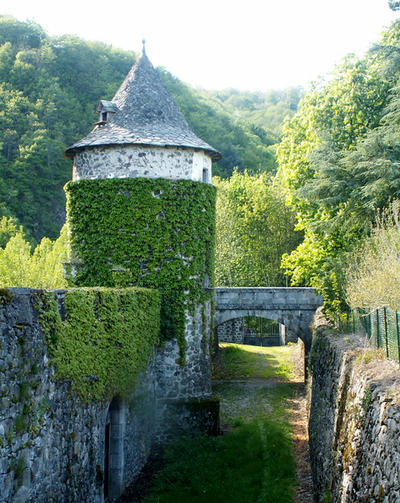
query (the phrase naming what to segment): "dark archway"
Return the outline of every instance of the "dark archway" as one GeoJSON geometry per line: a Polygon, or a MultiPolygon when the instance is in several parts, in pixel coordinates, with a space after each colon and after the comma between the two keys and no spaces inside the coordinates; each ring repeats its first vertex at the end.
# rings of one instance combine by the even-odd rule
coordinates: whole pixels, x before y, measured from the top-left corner
{"type": "Polygon", "coordinates": [[[221,287],[215,288],[216,306],[214,319],[215,327],[228,320],[248,316],[263,317],[274,320],[287,327],[290,332],[304,341],[305,357],[305,368],[307,368],[307,362],[312,340],[312,332],[311,325],[316,309],[323,304],[322,299],[312,288],[300,287],[236,287],[230,288],[221,287]]]}
{"type": "Polygon", "coordinates": [[[290,342],[296,343],[298,339],[297,334],[292,333],[287,327],[278,321],[272,320],[266,316],[246,316],[239,318],[232,318],[224,321],[215,327],[215,332],[219,342],[227,342],[252,345],[265,346],[277,346],[284,345],[290,342]]]}
{"type": "Polygon", "coordinates": [[[104,435],[104,497],[105,501],[113,500],[121,495],[123,488],[124,464],[125,464],[124,449],[125,417],[125,407],[122,401],[116,396],[110,404],[105,420],[104,435]]]}

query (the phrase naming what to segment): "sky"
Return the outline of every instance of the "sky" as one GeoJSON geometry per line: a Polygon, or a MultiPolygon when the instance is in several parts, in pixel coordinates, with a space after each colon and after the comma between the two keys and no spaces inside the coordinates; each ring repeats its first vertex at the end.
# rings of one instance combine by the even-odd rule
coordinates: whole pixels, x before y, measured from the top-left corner
{"type": "Polygon", "coordinates": [[[268,0],[166,0],[114,0],[106,2],[99,0],[70,0],[63,2],[44,0],[0,0],[0,14],[9,14],[20,20],[33,20],[39,24],[51,35],[75,34],[87,40],[96,40],[124,49],[141,52],[141,39],[146,38],[146,51],[154,66],[162,66],[180,79],[195,87],[210,89],[230,88],[265,91],[269,89],[300,85],[305,86],[320,76],[326,76],[349,52],[361,55],[378,39],[381,32],[400,16],[400,12],[390,11],[386,0],[268,0]]]}

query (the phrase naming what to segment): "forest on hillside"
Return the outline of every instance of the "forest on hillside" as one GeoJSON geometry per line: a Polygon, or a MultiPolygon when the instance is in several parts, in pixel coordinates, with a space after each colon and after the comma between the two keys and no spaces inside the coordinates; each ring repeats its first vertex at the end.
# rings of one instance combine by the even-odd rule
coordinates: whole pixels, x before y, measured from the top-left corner
{"type": "MultiPolygon", "coordinates": [[[[70,145],[87,134],[93,127],[96,117],[94,111],[99,99],[111,99],[137,57],[135,53],[120,50],[98,42],[88,42],[75,36],[49,37],[39,25],[32,22],[21,22],[7,16],[0,17],[0,216],[15,217],[28,233],[38,241],[44,236],[56,238],[65,218],[65,202],[63,186],[71,177],[71,162],[62,156],[62,152],[70,145]]],[[[298,101],[295,91],[276,92],[275,98],[245,95],[240,100],[236,91],[232,90],[219,94],[196,90],[180,81],[161,67],[160,74],[195,133],[222,153],[222,159],[214,167],[214,173],[223,177],[230,177],[235,166],[240,171],[247,169],[249,173],[276,172],[276,159],[274,147],[279,138],[281,124],[286,115],[293,115],[298,101]],[[253,119],[253,115],[262,116],[263,109],[273,117],[270,128],[267,120],[253,119]]]]}
{"type": "MultiPolygon", "coordinates": [[[[346,312],[349,306],[367,308],[398,305],[397,286],[400,282],[400,71],[400,21],[396,21],[363,57],[349,55],[328,78],[319,80],[306,92],[300,88],[255,93],[232,90],[212,91],[192,89],[162,68],[159,72],[195,133],[222,152],[224,158],[213,167],[218,190],[216,284],[229,286],[298,285],[315,287],[324,297],[327,312],[334,316],[346,312]]],[[[55,286],[62,276],[61,264],[67,241],[65,229],[57,241],[43,240],[32,254],[32,245],[44,236],[56,238],[65,219],[63,185],[71,177],[71,163],[60,155],[63,150],[90,130],[95,119],[93,111],[98,100],[111,98],[137,56],[96,42],[87,42],[73,36],[49,38],[39,26],[2,16],[0,22],[0,218],[0,275],[8,285],[55,286]],[[48,268],[58,271],[42,281],[48,268]],[[14,270],[24,271],[17,278],[14,270]],[[100,65],[102,78],[97,78],[100,65]]]]}

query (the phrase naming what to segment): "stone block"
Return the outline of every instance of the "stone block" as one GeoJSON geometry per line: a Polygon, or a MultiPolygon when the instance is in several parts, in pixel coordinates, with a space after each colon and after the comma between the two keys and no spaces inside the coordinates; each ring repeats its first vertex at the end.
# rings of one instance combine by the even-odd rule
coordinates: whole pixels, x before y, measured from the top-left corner
{"type": "Polygon", "coordinates": [[[24,503],[28,501],[30,496],[30,492],[29,488],[23,486],[19,488],[17,492],[14,496],[12,501],[14,502],[12,503],[24,503]]]}
{"type": "Polygon", "coordinates": [[[15,313],[15,318],[14,325],[32,325],[32,309],[30,301],[30,295],[17,293],[19,294],[14,295],[12,302],[12,306],[14,307],[15,313]]]}

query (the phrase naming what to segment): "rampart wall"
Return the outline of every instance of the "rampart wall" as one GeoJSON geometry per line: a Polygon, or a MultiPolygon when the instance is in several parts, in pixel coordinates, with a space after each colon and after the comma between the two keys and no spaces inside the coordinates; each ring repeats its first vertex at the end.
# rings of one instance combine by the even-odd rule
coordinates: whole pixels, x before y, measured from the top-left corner
{"type": "MultiPolygon", "coordinates": [[[[176,377],[169,369],[176,371],[176,356],[179,352],[178,344],[153,348],[135,386],[127,397],[114,395],[102,400],[82,397],[68,380],[57,377],[57,365],[49,348],[49,339],[53,335],[44,329],[43,321],[49,313],[39,311],[37,304],[37,290],[17,288],[0,291],[0,503],[102,503],[107,495],[112,502],[140,471],[154,447],[170,439],[173,434],[187,433],[196,429],[215,431],[217,427],[218,404],[209,393],[209,372],[204,372],[202,381],[198,374],[208,363],[209,354],[208,339],[187,340],[186,366],[182,370],[193,393],[181,388],[182,376],[177,377],[179,385],[174,386],[176,377]],[[174,392],[164,396],[167,378],[174,392]]],[[[65,292],[57,292],[58,308],[63,318],[68,317],[65,307],[65,292]]],[[[106,376],[86,375],[82,368],[84,379],[95,387],[106,376]]]]}
{"type": "Polygon", "coordinates": [[[217,335],[219,342],[230,342],[234,343],[243,344],[244,342],[244,325],[243,318],[236,318],[225,322],[216,327],[217,335]]]}
{"type": "Polygon", "coordinates": [[[309,429],[311,461],[316,502],[394,503],[400,501],[400,448],[399,444],[400,424],[400,374],[398,363],[377,356],[376,352],[370,348],[364,337],[353,335],[348,336],[334,334],[325,326],[316,327],[311,355],[312,380],[309,429]]]}

